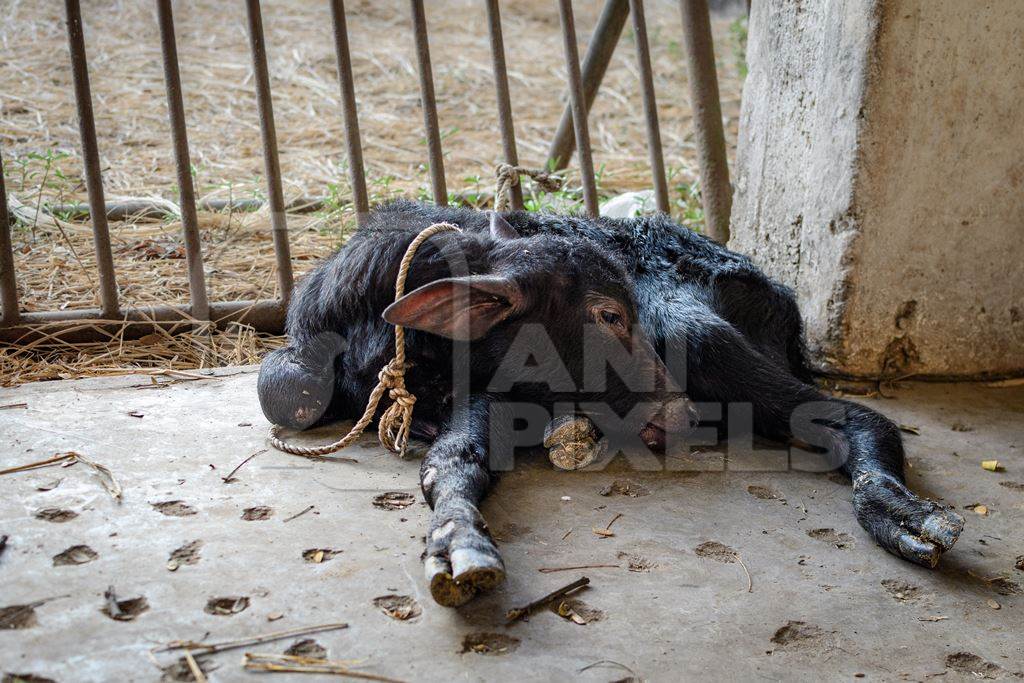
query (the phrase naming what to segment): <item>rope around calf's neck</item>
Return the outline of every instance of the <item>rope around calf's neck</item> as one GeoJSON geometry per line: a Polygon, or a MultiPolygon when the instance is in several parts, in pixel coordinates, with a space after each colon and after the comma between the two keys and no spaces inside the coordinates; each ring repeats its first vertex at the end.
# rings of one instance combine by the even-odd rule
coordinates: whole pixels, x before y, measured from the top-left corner
{"type": "MultiPolygon", "coordinates": [[[[395,357],[380,370],[377,385],[372,390],[364,413],[345,436],[334,442],[320,446],[308,447],[291,444],[281,438],[282,427],[276,424],[271,427],[267,440],[274,448],[287,453],[309,457],[323,456],[343,449],[358,439],[371,422],[385,391],[392,402],[379,419],[378,438],[381,445],[390,451],[404,456],[410,433],[413,409],[417,398],[405,388],[405,373],[406,369],[404,328],[400,325],[395,325],[395,357]]],[[[413,257],[422,243],[436,234],[447,231],[460,231],[459,227],[449,223],[435,223],[418,234],[408,247],[401,262],[395,285],[395,301],[405,294],[405,284],[413,257]]]]}
{"type": "MultiPolygon", "coordinates": [[[[274,448],[287,453],[308,457],[316,457],[330,454],[343,449],[358,439],[370,423],[386,391],[392,402],[379,419],[378,436],[380,444],[390,451],[404,456],[410,432],[412,415],[416,397],[406,389],[404,378],[407,367],[405,360],[404,327],[395,325],[395,357],[378,373],[378,382],[371,393],[364,413],[344,437],[331,443],[312,447],[298,446],[287,442],[281,437],[282,425],[272,425],[267,440],[274,448]]],[[[508,211],[511,195],[511,188],[520,183],[520,176],[527,175],[545,192],[554,192],[561,188],[562,179],[541,169],[532,169],[501,163],[496,168],[495,211],[508,211]]],[[[420,245],[435,234],[445,231],[461,231],[458,227],[449,223],[436,223],[423,230],[410,244],[403,257],[396,280],[395,301],[404,296],[404,288],[411,262],[420,245]]]]}

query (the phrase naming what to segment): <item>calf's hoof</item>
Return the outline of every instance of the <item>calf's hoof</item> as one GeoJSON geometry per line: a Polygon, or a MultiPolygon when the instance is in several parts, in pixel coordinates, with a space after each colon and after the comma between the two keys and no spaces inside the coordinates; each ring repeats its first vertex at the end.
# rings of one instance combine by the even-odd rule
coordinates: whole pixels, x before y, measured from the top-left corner
{"type": "Polygon", "coordinates": [[[888,551],[914,563],[931,568],[937,566],[942,554],[951,549],[958,539],[964,527],[964,518],[952,510],[917,496],[890,475],[869,472],[858,476],[854,481],[854,505],[860,524],[888,551]]]}
{"type": "Polygon", "coordinates": [[[479,593],[493,589],[506,580],[503,562],[484,521],[478,510],[469,503],[450,503],[437,506],[428,540],[424,568],[432,596],[439,605],[457,607],[466,603],[479,593]]]}
{"type": "Polygon", "coordinates": [[[558,468],[564,470],[575,470],[585,468],[603,455],[607,448],[607,442],[600,438],[595,426],[589,418],[575,415],[564,415],[557,417],[549,423],[545,430],[543,444],[548,450],[549,460],[558,468]]]}

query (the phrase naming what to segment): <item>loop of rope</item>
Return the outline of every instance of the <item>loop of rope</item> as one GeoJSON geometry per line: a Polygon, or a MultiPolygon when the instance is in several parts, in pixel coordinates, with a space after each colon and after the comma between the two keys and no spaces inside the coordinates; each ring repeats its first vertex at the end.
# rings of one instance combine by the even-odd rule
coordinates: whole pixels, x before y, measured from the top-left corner
{"type": "Polygon", "coordinates": [[[496,179],[495,200],[495,211],[502,212],[507,211],[509,207],[511,194],[511,188],[520,183],[520,177],[524,175],[530,177],[544,192],[553,192],[559,190],[562,185],[562,178],[541,169],[534,169],[502,163],[497,166],[495,170],[496,179]]]}
{"type": "MultiPolygon", "coordinates": [[[[408,367],[405,360],[405,343],[404,328],[400,325],[395,325],[395,357],[378,373],[378,383],[371,392],[366,408],[362,416],[345,436],[334,442],[316,447],[307,447],[289,444],[280,437],[282,426],[273,425],[267,439],[274,448],[287,453],[308,457],[316,457],[333,453],[346,447],[356,440],[370,423],[385,392],[392,402],[379,419],[378,438],[381,445],[390,451],[404,456],[410,433],[413,409],[417,398],[405,388],[405,372],[408,367]]],[[[395,286],[395,301],[405,294],[405,284],[413,257],[422,243],[437,233],[447,231],[460,231],[459,227],[449,223],[436,223],[421,231],[409,245],[400,264],[395,286]]]]}

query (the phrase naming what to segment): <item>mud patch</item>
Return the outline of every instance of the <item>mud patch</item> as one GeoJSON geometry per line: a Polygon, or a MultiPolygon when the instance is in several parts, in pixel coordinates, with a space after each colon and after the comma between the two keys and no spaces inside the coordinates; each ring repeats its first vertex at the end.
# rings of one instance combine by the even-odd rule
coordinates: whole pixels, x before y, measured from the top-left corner
{"type": "Polygon", "coordinates": [[[761,500],[779,500],[785,503],[785,499],[781,497],[779,493],[768,487],[760,485],[751,485],[747,487],[748,493],[754,497],[761,500]]]}
{"type": "Polygon", "coordinates": [[[815,625],[800,621],[789,621],[777,630],[770,640],[782,651],[821,651],[829,648],[830,634],[815,625]]]}
{"type": "Polygon", "coordinates": [[[705,558],[724,563],[735,563],[738,559],[738,553],[733,548],[715,541],[707,541],[697,546],[693,551],[700,557],[705,558]]]}
{"type": "Polygon", "coordinates": [[[921,591],[920,587],[910,584],[898,579],[886,579],[881,581],[881,585],[891,594],[893,598],[899,602],[908,602],[913,601],[919,598],[921,591]]]}
{"type": "Polygon", "coordinates": [[[327,649],[321,645],[314,639],[309,638],[297,641],[285,650],[283,654],[291,656],[297,656],[315,659],[326,660],[328,652],[327,649]]]}
{"type": "Polygon", "coordinates": [[[850,535],[844,532],[838,532],[830,528],[820,528],[807,531],[807,535],[813,539],[834,545],[837,549],[848,549],[853,547],[854,541],[850,535]]]}
{"type": "Polygon", "coordinates": [[[200,551],[203,544],[202,540],[196,540],[185,544],[171,552],[166,566],[169,571],[176,571],[181,565],[196,565],[200,560],[200,551]]]}
{"type": "Polygon", "coordinates": [[[245,596],[232,596],[230,597],[221,597],[209,599],[204,609],[206,613],[214,615],[230,616],[241,612],[248,608],[251,600],[245,596]]]}
{"type": "Polygon", "coordinates": [[[573,598],[562,600],[549,606],[550,610],[559,616],[578,625],[585,625],[594,622],[603,620],[606,614],[601,610],[592,607],[581,600],[573,598]]]}
{"type": "Polygon", "coordinates": [[[53,507],[49,507],[37,511],[33,516],[37,519],[55,523],[64,523],[74,519],[79,515],[75,511],[53,507]]]}
{"type": "Polygon", "coordinates": [[[331,559],[343,551],[324,548],[313,548],[303,551],[302,556],[305,562],[310,563],[322,563],[331,559]]]}
{"type": "Polygon", "coordinates": [[[273,516],[273,510],[271,507],[263,506],[257,506],[244,509],[240,519],[247,521],[261,521],[269,519],[273,516]]]}
{"type": "Polygon", "coordinates": [[[1017,482],[1013,481],[1004,481],[1000,482],[1000,486],[1015,491],[1019,492],[1024,493],[1024,483],[1017,482]]]}
{"type": "Polygon", "coordinates": [[[374,497],[372,501],[373,506],[385,510],[397,510],[404,509],[410,506],[415,502],[415,498],[412,494],[405,492],[385,492],[374,497]]]}
{"type": "Polygon", "coordinates": [[[106,604],[100,609],[103,613],[112,619],[119,621],[132,621],[138,616],[149,609],[149,604],[144,596],[122,600],[118,600],[112,585],[105,593],[106,604]]]}
{"type": "Polygon", "coordinates": [[[191,516],[196,514],[196,510],[191,506],[180,500],[174,500],[161,502],[151,504],[155,510],[166,516],[181,517],[191,516]]]}
{"type": "Polygon", "coordinates": [[[627,561],[627,569],[632,572],[643,573],[649,572],[658,565],[654,562],[641,555],[624,552],[619,552],[616,558],[627,561]]]}
{"type": "Polygon", "coordinates": [[[418,602],[410,596],[406,596],[389,594],[374,598],[373,604],[385,614],[394,619],[404,621],[416,618],[421,615],[422,609],[418,602]]]}
{"type": "Polygon", "coordinates": [[[53,557],[53,566],[60,566],[81,565],[93,561],[99,557],[97,553],[87,545],[75,545],[58,554],[53,557]]]}
{"type": "Polygon", "coordinates": [[[1017,570],[1024,571],[1024,555],[1021,555],[1016,558],[1015,567],[1017,570]]]}
{"type": "Polygon", "coordinates": [[[13,605],[0,608],[0,630],[17,630],[31,628],[38,625],[38,620],[34,609],[42,603],[31,603],[33,604],[13,605]]]}
{"type": "Polygon", "coordinates": [[[650,491],[647,487],[629,480],[622,479],[616,480],[602,488],[599,492],[601,496],[620,495],[631,497],[639,497],[649,495],[650,491]]]}
{"type": "Polygon", "coordinates": [[[945,660],[945,666],[961,674],[981,678],[995,678],[1001,676],[1005,671],[1002,667],[987,661],[975,654],[968,652],[958,652],[947,656],[945,660]]]}
{"type": "Polygon", "coordinates": [[[471,652],[482,655],[497,656],[506,655],[516,650],[520,643],[519,639],[505,634],[484,632],[467,634],[463,640],[461,653],[471,652]]]}

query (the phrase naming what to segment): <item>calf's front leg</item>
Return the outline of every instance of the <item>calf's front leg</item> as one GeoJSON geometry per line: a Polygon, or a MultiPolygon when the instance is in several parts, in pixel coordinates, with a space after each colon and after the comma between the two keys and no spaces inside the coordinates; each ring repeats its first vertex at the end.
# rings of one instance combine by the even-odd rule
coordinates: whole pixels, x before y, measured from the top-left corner
{"type": "Polygon", "coordinates": [[[489,415],[489,401],[474,395],[462,409],[458,409],[426,454],[421,467],[421,486],[426,500],[434,511],[426,540],[425,573],[434,600],[441,605],[455,607],[466,603],[479,592],[492,589],[504,581],[505,573],[503,562],[478,505],[490,488],[493,477],[488,463],[489,415]]]}

